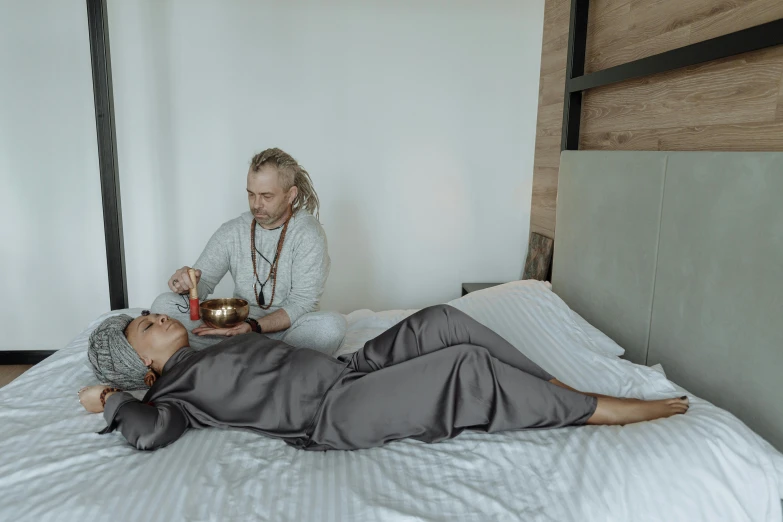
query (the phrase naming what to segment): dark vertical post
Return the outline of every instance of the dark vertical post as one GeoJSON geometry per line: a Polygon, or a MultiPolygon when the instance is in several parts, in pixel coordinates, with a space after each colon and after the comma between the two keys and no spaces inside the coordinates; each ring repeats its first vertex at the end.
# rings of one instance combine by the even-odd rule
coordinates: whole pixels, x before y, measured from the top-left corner
{"type": "Polygon", "coordinates": [[[127,287],[125,267],[119,175],[118,169],[109,40],[106,0],[86,0],[92,70],[102,201],[110,299],[110,305],[112,310],[128,307],[127,287]]]}
{"type": "Polygon", "coordinates": [[[572,79],[583,75],[585,62],[589,5],[589,0],[571,0],[571,9],[565,87],[563,126],[561,141],[561,150],[578,150],[582,102],[582,91],[570,92],[569,84],[572,79]]]}

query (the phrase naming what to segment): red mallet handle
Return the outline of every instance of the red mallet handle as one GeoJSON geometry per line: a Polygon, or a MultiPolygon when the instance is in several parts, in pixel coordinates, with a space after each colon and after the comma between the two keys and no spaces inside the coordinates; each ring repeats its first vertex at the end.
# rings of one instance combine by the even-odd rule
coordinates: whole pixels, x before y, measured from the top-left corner
{"type": "Polygon", "coordinates": [[[199,304],[197,288],[197,282],[194,268],[193,270],[191,267],[188,271],[192,286],[190,290],[190,320],[200,320],[199,308],[199,304]]]}

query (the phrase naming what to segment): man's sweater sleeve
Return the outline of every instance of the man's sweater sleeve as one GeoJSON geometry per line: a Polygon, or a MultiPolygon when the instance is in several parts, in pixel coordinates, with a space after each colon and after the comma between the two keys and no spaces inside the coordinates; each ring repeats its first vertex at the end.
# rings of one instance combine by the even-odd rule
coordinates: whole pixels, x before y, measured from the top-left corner
{"type": "Polygon", "coordinates": [[[125,392],[119,392],[111,395],[106,401],[104,412],[104,417],[107,423],[107,427],[99,433],[104,434],[118,429],[130,444],[141,450],[153,450],[168,445],[181,437],[188,427],[187,419],[179,407],[172,403],[162,402],[155,405],[142,403],[130,394],[125,392]]]}
{"type": "Polygon", "coordinates": [[[325,233],[319,227],[303,235],[295,246],[293,258],[291,290],[282,309],[286,311],[292,324],[304,314],[319,310],[319,304],[330,269],[330,261],[325,233]]]}
{"type": "Polygon", "coordinates": [[[200,256],[193,266],[193,268],[201,270],[201,277],[197,288],[200,299],[204,299],[213,292],[216,286],[229,270],[230,266],[229,241],[231,230],[230,224],[224,224],[213,234],[200,256]]]}

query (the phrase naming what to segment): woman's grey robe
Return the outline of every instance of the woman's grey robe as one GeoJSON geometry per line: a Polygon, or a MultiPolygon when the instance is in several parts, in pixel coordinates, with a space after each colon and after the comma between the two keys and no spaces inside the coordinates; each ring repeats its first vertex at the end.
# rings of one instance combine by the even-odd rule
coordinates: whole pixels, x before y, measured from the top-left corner
{"type": "Polygon", "coordinates": [[[497,334],[453,307],[440,305],[417,312],[374,339],[357,352],[336,359],[314,350],[298,349],[254,333],[233,337],[199,352],[184,347],[171,357],[154,385],[140,402],[127,392],[115,393],[107,399],[104,416],[108,424],[101,434],[117,429],[138,449],[155,449],[176,441],[188,428],[223,427],[243,428],[283,440],[290,445],[307,450],[356,449],[373,447],[407,437],[431,443],[454,437],[465,429],[478,429],[489,432],[533,428],[548,428],[584,423],[595,411],[596,399],[550,384],[552,377],[497,334]]]}

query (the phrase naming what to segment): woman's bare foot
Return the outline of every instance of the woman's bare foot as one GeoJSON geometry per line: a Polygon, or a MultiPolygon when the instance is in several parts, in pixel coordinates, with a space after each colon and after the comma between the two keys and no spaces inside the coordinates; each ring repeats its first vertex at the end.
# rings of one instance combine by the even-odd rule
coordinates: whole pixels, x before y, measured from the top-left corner
{"type": "Polygon", "coordinates": [[[689,409],[689,402],[687,396],[684,397],[651,401],[644,401],[639,399],[603,397],[598,398],[596,410],[586,423],[593,425],[622,425],[668,417],[677,414],[683,414],[689,409]]]}
{"type": "Polygon", "coordinates": [[[553,378],[549,382],[558,386],[581,394],[590,396],[598,399],[596,410],[592,416],[587,420],[587,424],[600,425],[622,425],[668,417],[677,414],[683,414],[689,409],[689,402],[686,396],[678,398],[650,401],[628,398],[619,398],[598,394],[579,391],[553,378]]]}

